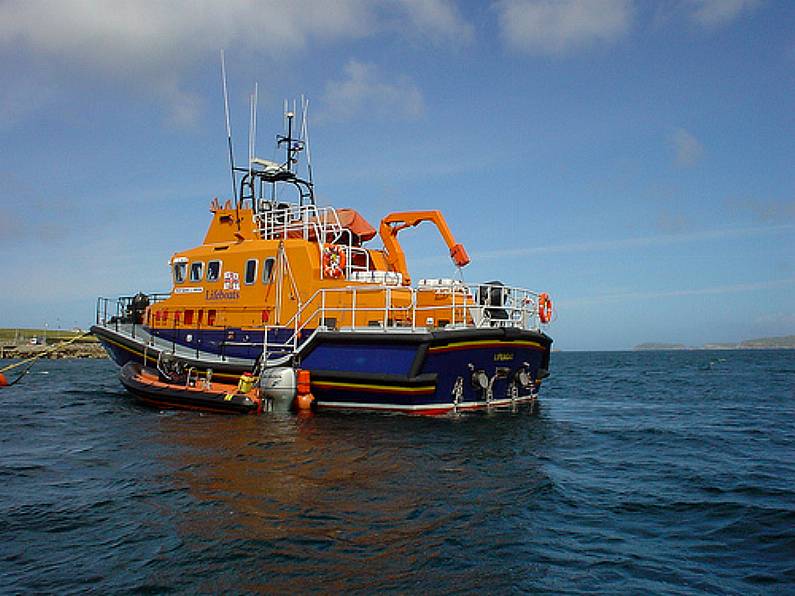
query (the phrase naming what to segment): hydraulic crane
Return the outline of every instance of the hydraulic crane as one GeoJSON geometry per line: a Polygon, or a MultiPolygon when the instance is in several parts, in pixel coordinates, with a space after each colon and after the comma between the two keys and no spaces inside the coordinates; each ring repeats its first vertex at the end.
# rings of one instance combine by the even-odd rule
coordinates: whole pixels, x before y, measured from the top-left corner
{"type": "Polygon", "coordinates": [[[415,226],[424,221],[429,221],[435,224],[442,236],[450,251],[450,256],[457,267],[464,267],[471,261],[462,244],[456,242],[441,212],[436,210],[426,211],[398,212],[389,214],[381,220],[379,232],[385,247],[387,261],[391,270],[401,273],[403,285],[410,285],[411,281],[407,268],[405,254],[397,238],[397,233],[406,228],[415,226]]]}

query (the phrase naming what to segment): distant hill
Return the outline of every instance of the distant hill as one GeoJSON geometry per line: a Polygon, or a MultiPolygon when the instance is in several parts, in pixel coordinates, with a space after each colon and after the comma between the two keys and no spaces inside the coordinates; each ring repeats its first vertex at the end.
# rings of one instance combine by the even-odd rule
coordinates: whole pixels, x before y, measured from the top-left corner
{"type": "Polygon", "coordinates": [[[739,345],[739,349],[795,349],[795,335],[790,335],[788,336],[762,338],[743,341],[739,345]]]}
{"type": "Polygon", "coordinates": [[[639,351],[650,350],[684,350],[689,349],[686,345],[682,344],[662,343],[645,343],[637,345],[632,349],[639,351]]]}
{"type": "Polygon", "coordinates": [[[632,349],[641,351],[646,350],[675,350],[698,349],[724,350],[729,349],[795,349],[795,335],[762,338],[747,340],[737,343],[708,343],[699,348],[690,348],[682,344],[658,343],[645,343],[637,345],[632,349]]]}

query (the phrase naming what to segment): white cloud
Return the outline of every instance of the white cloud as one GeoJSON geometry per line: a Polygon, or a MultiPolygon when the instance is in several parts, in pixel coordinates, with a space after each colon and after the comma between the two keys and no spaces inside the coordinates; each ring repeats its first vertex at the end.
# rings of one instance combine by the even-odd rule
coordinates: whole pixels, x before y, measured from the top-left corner
{"type": "Polygon", "coordinates": [[[683,128],[679,128],[674,131],[670,139],[675,151],[675,158],[677,165],[684,167],[691,167],[697,164],[702,157],[704,152],[703,147],[696,137],[691,133],[683,128]]]}
{"type": "Polygon", "coordinates": [[[217,64],[219,47],[234,47],[236,51],[257,52],[273,58],[301,50],[312,40],[331,41],[366,36],[373,30],[374,12],[363,0],[336,0],[328,3],[300,0],[254,3],[238,0],[199,3],[186,0],[156,1],[150,0],[116,3],[99,0],[19,1],[0,2],[0,56],[16,60],[27,55],[39,63],[50,64],[52,78],[63,76],[62,71],[100,77],[104,82],[121,86],[146,96],[153,96],[167,104],[173,124],[190,124],[199,112],[199,100],[185,89],[184,80],[189,70],[210,60],[217,64]]]}
{"type": "Polygon", "coordinates": [[[412,119],[421,116],[424,111],[424,101],[420,90],[411,79],[403,75],[385,77],[375,65],[350,60],[344,68],[344,79],[327,83],[323,103],[322,119],[346,120],[364,112],[392,119],[412,119]]]}
{"type": "Polygon", "coordinates": [[[100,0],[62,0],[56,3],[33,0],[22,2],[11,0],[0,5],[0,38],[12,45],[21,44],[37,52],[67,56],[99,70],[155,70],[198,59],[197,54],[236,43],[252,49],[276,51],[291,50],[302,47],[312,38],[324,39],[347,38],[367,35],[372,28],[373,12],[362,0],[336,0],[332,3],[320,3],[304,0],[253,3],[242,0],[199,3],[187,0],[156,1],[148,0],[126,3],[113,3],[100,0]]]}
{"type": "Polygon", "coordinates": [[[567,306],[600,304],[614,302],[639,302],[665,298],[673,298],[695,296],[722,295],[744,293],[753,291],[783,288],[795,285],[795,278],[785,278],[773,280],[751,283],[727,285],[690,289],[635,292],[595,295],[583,298],[566,300],[558,300],[559,304],[567,306]]]}
{"type": "Polygon", "coordinates": [[[689,0],[690,17],[698,23],[704,26],[713,27],[724,25],[734,20],[744,12],[753,9],[759,4],[759,0],[689,0]]]}
{"type": "MultiPolygon", "coordinates": [[[[669,233],[639,237],[608,240],[598,240],[538,246],[525,246],[517,248],[504,248],[486,251],[470,251],[470,255],[477,260],[523,258],[530,256],[565,254],[594,253],[612,251],[624,251],[661,246],[678,245],[689,242],[705,242],[729,239],[781,234],[791,235],[795,230],[795,224],[782,224],[771,226],[759,226],[739,228],[728,228],[696,231],[684,233],[669,233]]],[[[445,263],[450,262],[444,257],[436,256],[414,258],[414,263],[445,263]]]]}
{"type": "Polygon", "coordinates": [[[474,34],[473,27],[467,22],[463,18],[455,5],[447,0],[400,0],[401,9],[406,12],[409,19],[417,33],[433,41],[444,41],[456,44],[466,43],[472,40],[474,34]]]}
{"type": "MultiPolygon", "coordinates": [[[[255,54],[266,66],[274,61],[281,63],[312,45],[347,42],[386,31],[415,38],[455,45],[472,38],[473,30],[449,0],[395,0],[377,3],[364,0],[260,0],[228,0],[221,2],[187,0],[116,2],[101,0],[6,0],[0,3],[0,60],[46,65],[42,77],[53,79],[66,79],[78,74],[164,101],[174,123],[190,123],[200,111],[200,101],[190,93],[186,80],[191,72],[198,68],[206,69],[208,61],[216,70],[219,49],[224,47],[239,53],[255,54]]],[[[7,120],[17,119],[28,110],[21,94],[5,94],[0,99],[0,115],[7,120]]]]}
{"type": "Polygon", "coordinates": [[[795,220],[795,199],[782,201],[764,200],[752,198],[731,198],[726,201],[729,210],[744,217],[749,213],[757,220],[763,222],[779,222],[795,220]]]}
{"type": "Polygon", "coordinates": [[[612,41],[627,32],[632,18],[632,5],[630,0],[504,0],[497,5],[499,23],[503,40],[513,49],[541,54],[559,54],[599,42],[612,41]]]}
{"type": "Polygon", "coordinates": [[[795,224],[783,224],[775,226],[763,226],[739,228],[729,228],[697,231],[680,234],[665,234],[642,237],[608,240],[602,240],[543,246],[496,250],[473,253],[473,257],[481,259],[488,258],[522,257],[530,255],[576,253],[584,252],[589,253],[613,250],[622,250],[675,244],[679,245],[685,242],[698,242],[772,234],[783,233],[791,234],[795,229],[795,224]]]}

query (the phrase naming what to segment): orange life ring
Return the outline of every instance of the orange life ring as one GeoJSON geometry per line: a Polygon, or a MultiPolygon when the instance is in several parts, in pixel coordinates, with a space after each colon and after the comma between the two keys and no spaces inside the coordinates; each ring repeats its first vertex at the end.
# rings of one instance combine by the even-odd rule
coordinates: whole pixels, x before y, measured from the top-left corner
{"type": "Polygon", "coordinates": [[[338,279],[343,278],[346,264],[346,259],[344,247],[340,245],[329,245],[324,248],[322,261],[323,267],[324,277],[328,277],[334,279],[338,279]]]}
{"type": "Polygon", "coordinates": [[[553,304],[548,294],[544,292],[538,295],[538,313],[539,319],[542,324],[548,324],[551,320],[553,312],[553,304]]]}

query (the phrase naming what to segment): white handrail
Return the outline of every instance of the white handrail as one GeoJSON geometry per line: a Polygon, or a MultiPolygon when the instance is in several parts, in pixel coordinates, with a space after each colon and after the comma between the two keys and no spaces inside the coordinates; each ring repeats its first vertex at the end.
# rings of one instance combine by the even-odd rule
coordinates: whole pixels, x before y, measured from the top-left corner
{"type": "Polygon", "coordinates": [[[264,239],[287,239],[291,234],[298,235],[305,240],[311,240],[313,235],[321,254],[326,244],[337,244],[344,247],[346,252],[345,274],[349,279],[353,271],[369,271],[371,267],[370,251],[354,245],[351,232],[343,226],[336,209],[330,206],[320,207],[311,204],[305,205],[290,203],[281,208],[265,208],[264,204],[271,205],[271,202],[259,202],[255,218],[259,235],[264,239]],[[360,256],[362,263],[354,264],[354,255],[360,256]]]}
{"type": "MultiPolygon", "coordinates": [[[[290,347],[295,354],[303,343],[300,339],[301,333],[317,319],[319,327],[325,327],[329,312],[351,315],[351,330],[357,329],[357,314],[377,313],[382,322],[382,329],[406,332],[408,328],[395,324],[389,325],[390,315],[400,312],[411,318],[411,331],[417,331],[417,313],[451,310],[450,327],[486,328],[490,327],[534,329],[539,329],[538,306],[538,293],[520,287],[491,284],[468,285],[460,282],[446,285],[427,285],[414,288],[397,288],[393,286],[349,286],[342,288],[320,288],[305,302],[300,304],[295,314],[283,327],[293,327],[293,335],[283,344],[268,343],[272,347],[285,349],[290,347]],[[441,305],[418,306],[418,297],[424,292],[450,294],[452,303],[441,305]],[[381,292],[385,296],[383,306],[358,306],[360,292],[381,292]],[[350,294],[350,303],[333,307],[328,307],[328,297],[333,294],[350,294]],[[410,293],[410,299],[406,305],[394,305],[393,300],[393,290],[402,290],[410,293]],[[456,317],[457,307],[463,312],[459,323],[456,317]],[[458,293],[464,299],[459,303],[455,302],[458,293]],[[314,305],[319,298],[320,305],[314,305]]],[[[426,330],[425,324],[421,329],[426,330]]]]}

